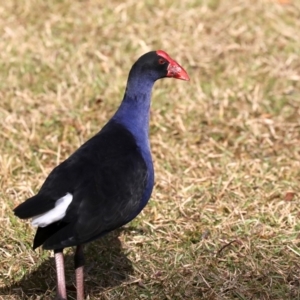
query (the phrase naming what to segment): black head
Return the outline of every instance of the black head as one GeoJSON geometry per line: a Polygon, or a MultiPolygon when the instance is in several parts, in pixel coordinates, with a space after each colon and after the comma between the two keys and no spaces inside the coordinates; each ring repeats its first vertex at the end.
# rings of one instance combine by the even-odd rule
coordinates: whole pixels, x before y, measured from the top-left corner
{"type": "Polygon", "coordinates": [[[161,50],[156,51],[152,51],[145,54],[140,57],[133,66],[132,71],[142,72],[140,74],[145,74],[155,80],[166,77],[171,77],[184,80],[189,80],[189,77],[186,71],[174,60],[165,52],[161,50]]]}

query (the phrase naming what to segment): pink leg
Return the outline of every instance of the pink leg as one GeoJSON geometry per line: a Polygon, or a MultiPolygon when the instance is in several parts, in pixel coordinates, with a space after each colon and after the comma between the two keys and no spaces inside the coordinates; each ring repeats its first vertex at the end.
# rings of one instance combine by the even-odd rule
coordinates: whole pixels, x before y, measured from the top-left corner
{"type": "Polygon", "coordinates": [[[76,280],[77,296],[77,300],[84,300],[84,260],[83,249],[83,245],[78,245],[80,246],[77,246],[74,258],[75,268],[76,280]]]}
{"type": "Polygon", "coordinates": [[[67,299],[66,286],[65,278],[64,265],[64,260],[63,253],[62,249],[61,249],[53,251],[55,252],[55,259],[57,275],[57,294],[56,299],[59,300],[65,300],[67,299]]]}
{"type": "Polygon", "coordinates": [[[76,268],[76,280],[77,296],[77,300],[84,300],[84,286],[83,282],[84,276],[84,267],[82,266],[78,268],[76,268]]]}

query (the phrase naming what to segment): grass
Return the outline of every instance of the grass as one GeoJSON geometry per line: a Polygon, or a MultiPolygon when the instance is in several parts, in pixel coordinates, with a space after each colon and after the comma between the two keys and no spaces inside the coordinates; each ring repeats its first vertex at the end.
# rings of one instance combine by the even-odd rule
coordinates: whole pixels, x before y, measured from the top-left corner
{"type": "MultiPolygon", "coordinates": [[[[273,299],[300,299],[300,210],[299,206],[300,154],[300,34],[300,6],[298,1],[189,0],[185,1],[110,1],[104,5],[98,1],[72,1],[10,0],[0,5],[0,176],[0,299],[49,299],[55,295],[55,274],[52,254],[43,250],[31,251],[31,245],[34,232],[29,223],[13,217],[12,209],[37,191],[50,171],[103,126],[120,103],[129,69],[136,58],[148,50],[164,49],[187,69],[192,81],[161,80],[154,86],[151,116],[151,142],[156,173],[156,184],[150,203],[138,218],[123,228],[87,246],[86,291],[88,299],[273,299]]],[[[74,299],[72,249],[68,249],[66,266],[70,299],[74,299]]]]}

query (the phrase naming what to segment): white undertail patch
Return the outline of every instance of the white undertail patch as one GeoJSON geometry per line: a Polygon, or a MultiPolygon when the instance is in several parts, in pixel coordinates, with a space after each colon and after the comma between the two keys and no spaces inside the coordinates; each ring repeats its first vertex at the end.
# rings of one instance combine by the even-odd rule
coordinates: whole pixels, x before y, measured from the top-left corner
{"type": "Polygon", "coordinates": [[[41,215],[38,215],[32,218],[32,224],[33,226],[44,227],[52,223],[62,219],[66,214],[66,211],[68,207],[72,201],[73,197],[72,194],[68,193],[65,196],[57,200],[54,208],[41,215]]]}

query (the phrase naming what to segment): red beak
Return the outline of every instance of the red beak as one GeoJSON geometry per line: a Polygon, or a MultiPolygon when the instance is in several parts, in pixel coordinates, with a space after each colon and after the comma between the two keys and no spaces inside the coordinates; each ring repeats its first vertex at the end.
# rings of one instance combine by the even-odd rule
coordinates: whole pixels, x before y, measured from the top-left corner
{"type": "Polygon", "coordinates": [[[167,69],[168,70],[167,77],[172,77],[174,78],[188,81],[189,79],[189,77],[186,71],[174,60],[165,52],[161,50],[157,50],[159,51],[156,51],[158,55],[166,59],[169,63],[169,65],[167,69]]]}
{"type": "Polygon", "coordinates": [[[177,62],[173,60],[173,61],[169,63],[169,65],[167,69],[168,70],[167,77],[171,77],[179,79],[188,81],[189,79],[189,77],[187,73],[177,62]]]}

